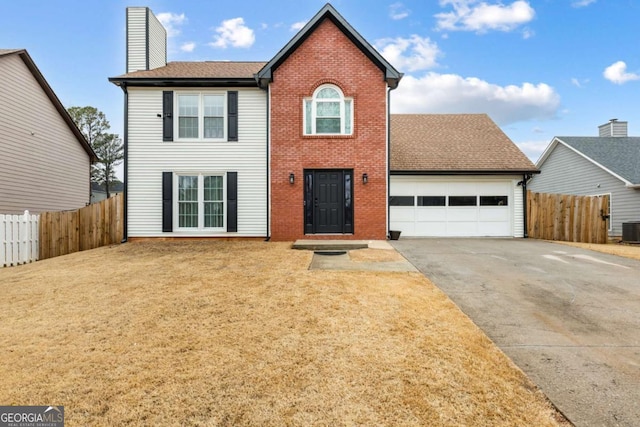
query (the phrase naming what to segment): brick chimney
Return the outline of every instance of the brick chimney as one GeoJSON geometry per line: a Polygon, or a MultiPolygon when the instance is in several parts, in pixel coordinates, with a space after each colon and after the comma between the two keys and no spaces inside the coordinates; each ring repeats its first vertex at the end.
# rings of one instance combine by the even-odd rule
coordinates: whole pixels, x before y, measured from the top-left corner
{"type": "Polygon", "coordinates": [[[167,65],[167,34],[165,29],[151,10],[147,7],[128,7],[126,10],[126,63],[127,73],[143,70],[150,70],[167,65]]]}
{"type": "Polygon", "coordinates": [[[627,125],[627,121],[619,121],[615,119],[610,119],[608,123],[599,126],[599,137],[628,137],[627,125]]]}

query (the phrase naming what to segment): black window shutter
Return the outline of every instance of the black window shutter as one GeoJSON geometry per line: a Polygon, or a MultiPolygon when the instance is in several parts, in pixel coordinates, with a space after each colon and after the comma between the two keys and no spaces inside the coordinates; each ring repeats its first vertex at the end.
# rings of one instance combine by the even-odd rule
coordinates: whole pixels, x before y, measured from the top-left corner
{"type": "Polygon", "coordinates": [[[237,232],[237,172],[227,172],[227,232],[237,232]]]}
{"type": "Polygon", "coordinates": [[[227,109],[228,131],[228,141],[238,141],[238,91],[229,91],[227,94],[227,98],[228,104],[227,109]]]}
{"type": "Polygon", "coordinates": [[[173,91],[163,91],[163,141],[173,141],[173,91]]]}
{"type": "Polygon", "coordinates": [[[172,232],[173,215],[172,214],[173,200],[172,202],[173,188],[173,172],[163,172],[162,183],[162,232],[172,232]]]}

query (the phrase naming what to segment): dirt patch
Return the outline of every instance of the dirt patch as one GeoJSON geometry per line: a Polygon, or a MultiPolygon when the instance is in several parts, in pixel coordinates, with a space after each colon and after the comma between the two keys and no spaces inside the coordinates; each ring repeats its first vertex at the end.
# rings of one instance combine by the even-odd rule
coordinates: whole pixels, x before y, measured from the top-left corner
{"type": "Polygon", "coordinates": [[[291,250],[288,243],[198,241],[194,242],[139,242],[78,253],[0,271],[0,402],[10,405],[65,405],[67,426],[90,425],[307,425],[502,426],[523,425],[550,426],[564,422],[532,382],[440,291],[419,273],[308,270],[312,252],[291,250]]]}
{"type": "Polygon", "coordinates": [[[640,260],[640,245],[634,245],[618,243],[602,244],[576,243],[572,242],[553,241],[556,243],[587,249],[600,252],[624,257],[633,259],[640,260]]]}

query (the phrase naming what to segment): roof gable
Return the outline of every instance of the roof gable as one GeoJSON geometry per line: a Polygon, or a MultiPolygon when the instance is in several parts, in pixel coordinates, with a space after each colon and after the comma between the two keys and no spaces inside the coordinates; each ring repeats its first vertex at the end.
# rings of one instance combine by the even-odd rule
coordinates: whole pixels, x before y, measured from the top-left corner
{"type": "Polygon", "coordinates": [[[538,172],[535,166],[486,114],[391,114],[391,173],[482,173],[499,174],[528,172],[533,174],[538,172]]]}
{"type": "Polygon", "coordinates": [[[261,87],[266,87],[273,80],[273,73],[309,36],[325,19],[329,19],[384,73],[384,77],[390,88],[396,88],[403,74],[399,72],[388,62],[340,15],[332,5],[327,3],[261,70],[256,75],[256,79],[261,87]]]}
{"type": "Polygon", "coordinates": [[[552,142],[538,162],[538,168],[542,166],[558,143],[562,144],[622,181],[631,186],[640,185],[640,137],[577,137],[557,136],[552,142]]]}
{"type": "Polygon", "coordinates": [[[28,53],[25,49],[0,49],[0,58],[9,55],[17,55],[20,57],[55,108],[89,156],[92,162],[98,161],[98,158],[93,150],[83,135],[73,121],[73,120],[39,70],[28,53]]]}

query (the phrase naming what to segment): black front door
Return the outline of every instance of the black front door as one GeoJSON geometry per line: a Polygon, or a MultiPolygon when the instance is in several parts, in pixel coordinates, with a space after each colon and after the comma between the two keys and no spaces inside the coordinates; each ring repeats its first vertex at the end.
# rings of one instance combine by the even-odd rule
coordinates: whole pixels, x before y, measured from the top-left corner
{"type": "Polygon", "coordinates": [[[353,190],[353,170],[305,170],[305,197],[304,202],[305,216],[305,234],[333,233],[337,234],[346,233],[353,233],[353,200],[352,196],[353,190]]]}

